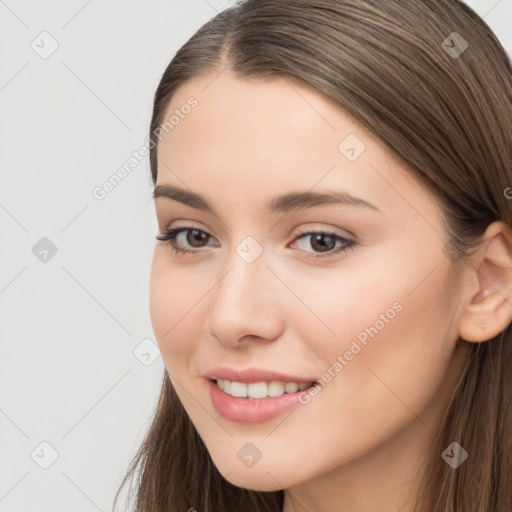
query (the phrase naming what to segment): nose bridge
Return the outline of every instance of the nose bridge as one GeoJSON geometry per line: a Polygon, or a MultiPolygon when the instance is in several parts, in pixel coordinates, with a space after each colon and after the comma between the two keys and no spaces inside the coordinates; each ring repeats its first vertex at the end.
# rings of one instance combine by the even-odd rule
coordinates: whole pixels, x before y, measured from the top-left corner
{"type": "Polygon", "coordinates": [[[247,237],[235,246],[225,261],[222,274],[212,298],[213,303],[210,309],[208,324],[209,332],[225,343],[236,342],[241,338],[247,335],[254,337],[272,339],[277,337],[281,319],[275,291],[276,278],[267,267],[268,261],[264,254],[262,246],[252,237],[247,237]]]}
{"type": "Polygon", "coordinates": [[[225,299],[232,299],[238,302],[250,303],[247,299],[252,297],[259,301],[268,291],[270,272],[267,267],[268,259],[261,244],[253,236],[249,235],[243,238],[238,244],[233,244],[231,249],[224,262],[224,277],[219,284],[219,295],[223,295],[225,299]]]}

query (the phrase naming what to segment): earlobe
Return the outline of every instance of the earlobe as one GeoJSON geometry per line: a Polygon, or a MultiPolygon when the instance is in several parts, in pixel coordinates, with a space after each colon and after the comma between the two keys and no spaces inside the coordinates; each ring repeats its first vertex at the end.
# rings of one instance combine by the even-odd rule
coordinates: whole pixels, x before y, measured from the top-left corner
{"type": "Polygon", "coordinates": [[[484,235],[485,241],[472,262],[472,274],[470,281],[473,286],[468,290],[467,301],[460,319],[459,334],[462,339],[469,342],[480,342],[492,339],[507,328],[512,321],[512,229],[500,220],[489,225],[484,235]]]}

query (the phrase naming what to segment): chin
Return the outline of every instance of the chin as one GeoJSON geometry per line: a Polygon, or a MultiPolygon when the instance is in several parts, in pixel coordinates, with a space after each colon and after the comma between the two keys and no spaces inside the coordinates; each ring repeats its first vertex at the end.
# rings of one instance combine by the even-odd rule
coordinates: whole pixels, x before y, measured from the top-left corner
{"type": "Polygon", "coordinates": [[[233,471],[224,478],[231,484],[237,487],[255,491],[270,492],[282,490],[285,487],[279,478],[274,478],[266,472],[261,470],[254,474],[255,469],[247,468],[247,470],[241,470],[233,471]]]}

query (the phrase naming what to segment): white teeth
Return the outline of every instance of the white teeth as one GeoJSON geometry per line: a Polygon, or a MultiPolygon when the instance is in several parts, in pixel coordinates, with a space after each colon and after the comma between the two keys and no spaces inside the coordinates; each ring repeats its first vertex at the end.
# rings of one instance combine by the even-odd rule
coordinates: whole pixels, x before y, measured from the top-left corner
{"type": "Polygon", "coordinates": [[[285,391],[285,384],[281,382],[277,381],[271,381],[267,386],[267,396],[274,397],[283,395],[285,391]]]}
{"type": "Polygon", "coordinates": [[[285,383],[277,381],[250,383],[245,383],[220,379],[217,379],[217,386],[225,392],[235,397],[247,397],[257,399],[280,396],[286,393],[294,393],[299,390],[303,390],[311,386],[314,383],[305,383],[289,382],[285,383]]]}
{"type": "Polygon", "coordinates": [[[247,396],[251,398],[263,398],[267,397],[267,384],[264,382],[260,382],[258,383],[249,383],[247,387],[247,396]]]}
{"type": "Polygon", "coordinates": [[[236,382],[231,382],[230,393],[232,396],[237,397],[247,397],[247,389],[248,385],[246,383],[236,382]]]}
{"type": "Polygon", "coordinates": [[[298,391],[299,385],[299,384],[294,382],[290,382],[285,384],[285,391],[288,393],[293,393],[297,391],[298,391]]]}

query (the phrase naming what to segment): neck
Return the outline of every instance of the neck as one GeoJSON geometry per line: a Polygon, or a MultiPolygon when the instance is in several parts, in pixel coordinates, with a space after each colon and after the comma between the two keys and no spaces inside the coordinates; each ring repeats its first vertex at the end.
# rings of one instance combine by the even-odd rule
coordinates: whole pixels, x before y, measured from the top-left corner
{"type": "Polygon", "coordinates": [[[283,512],[303,512],[307,511],[326,512],[401,512],[413,512],[416,504],[416,497],[419,491],[430,449],[435,439],[435,433],[420,420],[416,419],[407,428],[385,443],[373,449],[362,457],[319,477],[285,490],[283,512]]]}

